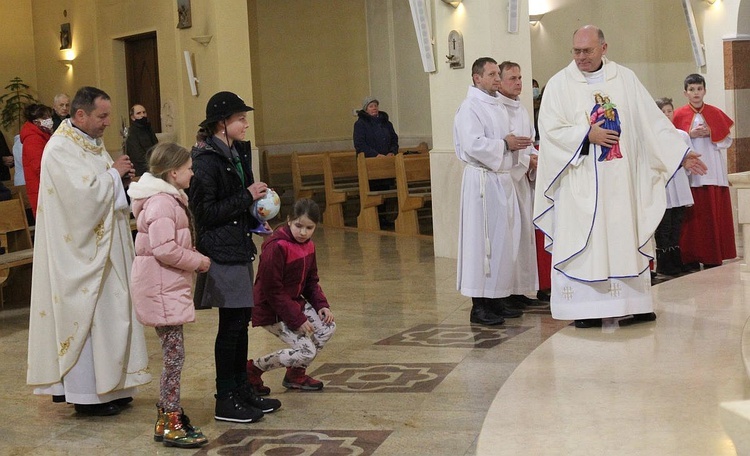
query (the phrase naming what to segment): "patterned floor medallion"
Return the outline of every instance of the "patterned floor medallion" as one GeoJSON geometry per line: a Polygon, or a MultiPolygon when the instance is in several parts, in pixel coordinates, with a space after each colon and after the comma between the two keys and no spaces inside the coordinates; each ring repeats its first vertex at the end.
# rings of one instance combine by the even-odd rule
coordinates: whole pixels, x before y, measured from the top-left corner
{"type": "Polygon", "coordinates": [[[394,393],[430,392],[455,368],[456,364],[448,363],[414,363],[380,364],[348,363],[349,364],[327,363],[317,368],[311,375],[325,383],[325,391],[332,392],[394,393]]]}
{"type": "Polygon", "coordinates": [[[376,345],[386,345],[432,347],[473,348],[492,348],[530,329],[526,326],[498,326],[490,327],[475,325],[454,325],[444,324],[438,325],[425,324],[419,325],[390,337],[376,342],[376,345]]]}
{"type": "Polygon", "coordinates": [[[256,430],[244,429],[231,429],[212,441],[195,454],[200,455],[214,455],[231,456],[235,455],[296,456],[356,455],[361,456],[371,455],[385,440],[392,433],[390,431],[336,430],[309,431],[289,430],[256,430]]]}

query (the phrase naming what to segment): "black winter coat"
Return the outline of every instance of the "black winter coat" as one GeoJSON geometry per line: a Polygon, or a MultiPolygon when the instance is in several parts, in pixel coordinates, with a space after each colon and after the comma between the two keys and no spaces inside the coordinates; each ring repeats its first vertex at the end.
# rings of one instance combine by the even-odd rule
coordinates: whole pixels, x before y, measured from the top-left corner
{"type": "Polygon", "coordinates": [[[373,157],[379,154],[398,153],[398,137],[391,122],[386,112],[380,111],[378,115],[374,117],[361,110],[357,112],[359,119],[355,122],[353,132],[353,142],[357,153],[362,152],[368,157],[373,157]]]}
{"type": "Polygon", "coordinates": [[[251,165],[251,151],[249,142],[234,141],[235,147],[238,152],[245,176],[244,185],[234,165],[209,138],[193,147],[192,154],[194,175],[189,189],[189,205],[194,217],[197,235],[197,249],[217,262],[227,264],[249,263],[254,261],[257,250],[253,242],[251,229],[255,228],[261,223],[251,215],[250,209],[254,199],[247,188],[254,182],[251,165]]]}

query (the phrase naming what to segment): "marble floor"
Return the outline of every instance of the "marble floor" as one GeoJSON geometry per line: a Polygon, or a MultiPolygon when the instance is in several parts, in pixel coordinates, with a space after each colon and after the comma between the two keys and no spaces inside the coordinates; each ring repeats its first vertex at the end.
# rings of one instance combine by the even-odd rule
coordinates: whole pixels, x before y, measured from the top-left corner
{"type": "MultiPolygon", "coordinates": [[[[573,357],[571,351],[598,352],[585,345],[611,347],[622,359],[639,340],[652,340],[664,325],[664,335],[634,352],[647,363],[661,362],[695,353],[739,347],[738,333],[750,311],[750,302],[744,305],[744,286],[735,264],[689,276],[707,278],[705,282],[683,278],[658,285],[655,293],[661,318],[656,323],[604,333],[600,330],[584,333],[550,317],[548,310],[533,310],[498,327],[469,325],[470,300],[455,291],[455,260],[433,258],[432,238],[320,228],[315,234],[321,282],[336,315],[337,333],[308,371],[327,385],[319,392],[286,391],[281,385],[283,370],[268,372],[263,378],[284,406],[254,425],[214,421],[213,343],[218,316],[214,310],[198,311],[198,322],[186,326],[186,360],[182,385],[182,404],[194,424],[201,427],[211,442],[197,450],[173,450],[151,440],[159,382],[143,387],[131,406],[115,417],[91,418],[78,416],[70,405],[52,403],[48,397],[35,397],[25,384],[28,308],[22,305],[0,311],[1,400],[0,415],[0,454],[24,455],[109,454],[322,455],[627,454],[729,454],[730,444],[713,418],[708,424],[714,443],[708,452],[614,452],[564,446],[551,437],[544,440],[559,451],[545,453],[546,446],[536,442],[542,429],[570,443],[591,432],[610,432],[624,440],[640,438],[614,426],[595,427],[596,422],[580,424],[560,411],[578,406],[553,395],[575,389],[575,371],[560,375],[573,357]],[[713,296],[722,307],[718,313],[691,293],[698,286],[706,300],[713,296]],[[563,376],[568,389],[556,389],[546,383],[557,384],[563,376]],[[720,295],[710,291],[714,279],[719,279],[720,295]],[[553,412],[544,407],[550,402],[561,407],[553,412]]],[[[686,385],[687,395],[670,398],[710,407],[717,401],[747,398],[744,372],[734,372],[728,387],[726,375],[714,378],[700,363],[692,369],[680,368],[673,383],[686,385]],[[690,395],[690,388],[705,384],[717,390],[710,397],[690,395]]],[[[637,369],[615,369],[618,381],[596,379],[603,369],[589,368],[578,387],[590,392],[585,398],[596,408],[629,402],[617,393],[625,384],[626,395],[652,378],[640,379],[637,369]]],[[[638,397],[627,418],[634,420],[657,413],[656,420],[675,418],[657,396],[669,385],[638,397]],[[649,400],[661,405],[650,410],[649,400]]],[[[256,356],[281,347],[279,342],[260,328],[250,330],[250,354],[256,356]]],[[[151,371],[158,379],[161,352],[153,329],[146,329],[151,371]]],[[[678,426],[662,422],[660,429],[672,442],[690,443],[678,426]]],[[[721,363],[723,373],[743,368],[737,356],[716,358],[710,369],[721,363]]],[[[602,354],[584,358],[587,365],[601,364],[602,354]]]]}

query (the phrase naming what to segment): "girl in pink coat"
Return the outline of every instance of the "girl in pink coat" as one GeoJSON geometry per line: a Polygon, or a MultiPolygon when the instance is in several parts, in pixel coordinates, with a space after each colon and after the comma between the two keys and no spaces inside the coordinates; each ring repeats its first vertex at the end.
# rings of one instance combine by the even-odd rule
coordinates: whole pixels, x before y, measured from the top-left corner
{"type": "Polygon", "coordinates": [[[192,175],[192,159],[188,150],[174,143],[161,143],[152,150],[149,165],[150,172],[143,174],[139,181],[131,183],[128,192],[131,198],[138,231],[135,239],[136,255],[132,269],[131,294],[137,317],[142,324],[154,327],[161,342],[163,354],[163,368],[160,384],[160,400],[157,405],[158,415],[153,438],[169,446],[192,448],[204,445],[208,441],[199,429],[191,426],[180,405],[180,380],[184,359],[183,324],[195,321],[195,314],[192,299],[193,272],[206,272],[210,266],[210,259],[194,249],[194,232],[184,189],[188,188],[192,175]]]}

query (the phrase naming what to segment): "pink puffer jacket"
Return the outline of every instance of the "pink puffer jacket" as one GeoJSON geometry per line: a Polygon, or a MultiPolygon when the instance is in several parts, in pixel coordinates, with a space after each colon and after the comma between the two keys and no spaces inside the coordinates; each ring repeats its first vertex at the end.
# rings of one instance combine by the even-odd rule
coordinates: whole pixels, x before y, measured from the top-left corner
{"type": "Polygon", "coordinates": [[[147,173],[143,175],[140,181],[132,183],[128,192],[133,199],[133,212],[136,218],[138,231],[135,242],[136,255],[132,269],[131,294],[138,319],[145,326],[162,326],[179,325],[194,321],[195,317],[192,295],[194,273],[198,268],[204,256],[193,248],[188,217],[186,212],[187,198],[184,192],[179,192],[169,184],[147,173]],[[164,190],[162,183],[172,187],[170,192],[152,193],[156,190],[164,190]],[[149,194],[146,198],[137,198],[149,194]]]}

